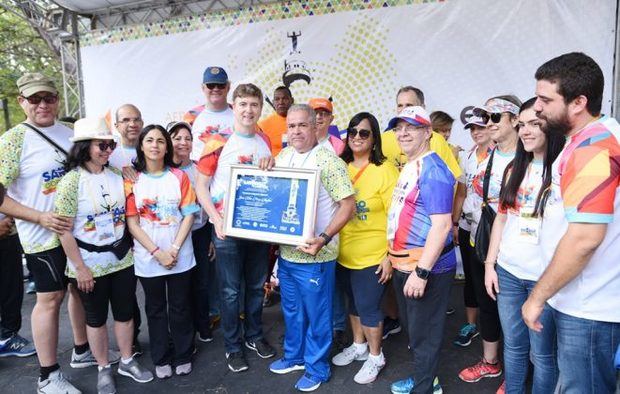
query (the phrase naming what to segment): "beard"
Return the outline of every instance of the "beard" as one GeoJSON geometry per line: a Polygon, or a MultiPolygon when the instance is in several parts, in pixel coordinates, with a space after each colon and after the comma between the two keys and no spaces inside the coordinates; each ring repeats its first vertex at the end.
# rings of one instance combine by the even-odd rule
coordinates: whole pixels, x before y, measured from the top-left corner
{"type": "Polygon", "coordinates": [[[536,116],[542,121],[541,128],[542,131],[547,134],[563,135],[567,135],[571,129],[571,125],[566,108],[558,117],[552,118],[542,114],[542,112],[536,112],[536,116]]]}

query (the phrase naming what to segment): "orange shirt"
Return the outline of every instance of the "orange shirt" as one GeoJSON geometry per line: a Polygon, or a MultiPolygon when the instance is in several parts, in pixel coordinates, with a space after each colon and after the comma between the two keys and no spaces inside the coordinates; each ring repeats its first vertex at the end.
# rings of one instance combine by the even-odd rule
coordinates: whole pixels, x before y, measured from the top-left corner
{"type": "Polygon", "coordinates": [[[271,143],[271,152],[274,157],[283,149],[283,139],[285,136],[287,130],[286,117],[280,116],[275,112],[258,122],[259,128],[268,136],[271,143]]]}

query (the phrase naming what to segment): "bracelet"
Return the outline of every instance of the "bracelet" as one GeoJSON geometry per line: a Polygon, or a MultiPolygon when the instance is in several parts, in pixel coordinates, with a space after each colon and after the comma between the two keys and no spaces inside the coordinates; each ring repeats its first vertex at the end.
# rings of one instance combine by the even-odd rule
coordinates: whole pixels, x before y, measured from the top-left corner
{"type": "Polygon", "coordinates": [[[149,255],[154,256],[155,253],[161,249],[158,247],[157,247],[149,253],[151,254],[149,255]]]}
{"type": "Polygon", "coordinates": [[[495,265],[496,264],[496,260],[494,261],[486,261],[482,264],[488,265],[486,264],[490,264],[495,265]]]}
{"type": "Polygon", "coordinates": [[[177,251],[180,251],[180,247],[175,244],[172,244],[171,247],[177,251]]]}

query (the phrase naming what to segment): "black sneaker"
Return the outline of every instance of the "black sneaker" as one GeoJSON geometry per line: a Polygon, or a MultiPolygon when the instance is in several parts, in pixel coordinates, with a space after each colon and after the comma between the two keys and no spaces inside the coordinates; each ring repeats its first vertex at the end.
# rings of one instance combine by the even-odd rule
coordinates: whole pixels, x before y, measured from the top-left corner
{"type": "Polygon", "coordinates": [[[212,342],[214,338],[213,337],[212,331],[210,328],[206,328],[208,329],[199,332],[198,335],[198,339],[199,341],[209,343],[207,342],[212,342]]]}
{"type": "Polygon", "coordinates": [[[246,341],[245,346],[249,349],[254,350],[261,358],[266,359],[275,356],[276,352],[272,346],[263,338],[255,341],[246,341]]]}
{"type": "Polygon", "coordinates": [[[132,347],[132,357],[137,357],[142,355],[143,353],[142,347],[141,347],[140,343],[136,340],[134,340],[132,347]]]}
{"type": "Polygon", "coordinates": [[[388,317],[387,316],[384,320],[383,330],[383,334],[382,338],[385,340],[388,336],[399,333],[402,329],[400,323],[398,319],[392,319],[388,317]]]}
{"type": "Polygon", "coordinates": [[[448,307],[446,311],[446,315],[451,315],[455,313],[455,308],[451,307],[448,307]]]}
{"type": "Polygon", "coordinates": [[[247,370],[249,367],[245,358],[245,357],[241,351],[230,353],[226,353],[227,362],[229,369],[233,372],[241,372],[247,370]]]}

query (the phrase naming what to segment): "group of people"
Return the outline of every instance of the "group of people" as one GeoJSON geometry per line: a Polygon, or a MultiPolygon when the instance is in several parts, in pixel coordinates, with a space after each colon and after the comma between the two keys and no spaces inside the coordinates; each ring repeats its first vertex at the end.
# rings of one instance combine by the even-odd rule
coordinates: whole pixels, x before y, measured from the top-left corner
{"type": "Polygon", "coordinates": [[[264,95],[253,83],[238,84],[227,103],[231,83],[223,67],[206,67],[202,85],[206,103],[187,112],[181,122],[145,125],[138,107],[123,104],[110,120],[88,117],[76,121],[72,129],[57,121],[59,94],[51,79],[35,72],[18,79],[19,101],[28,119],[0,136],[0,182],[4,199],[0,210],[17,229],[3,230],[0,248],[3,257],[0,354],[28,356],[36,353],[40,363],[39,393],[80,393],[61,373],[57,360],[59,309],[69,283],[69,312],[75,345],[70,365],[77,368],[98,365],[98,393],[116,392],[112,364],[118,363],[117,373],[140,383],[191,373],[195,341],[212,342],[213,315],[220,316],[228,369],[236,373],[249,369],[244,347],[267,360],[278,353],[263,336],[262,317],[267,277],[278,276],[285,329],[282,355],[268,367],[275,375],[303,371],[294,388],[309,393],[330,379],[332,367],[364,361],[352,380],[362,385],[375,381],[386,363],[381,341],[404,328],[413,363],[405,378],[391,384],[392,393],[441,393],[437,372],[458,251],[462,257],[465,279],[463,295],[466,319],[453,344],[467,347],[478,334],[482,337],[482,360],[458,374],[465,383],[505,374],[497,393],[525,393],[530,360],[533,364],[532,393],[612,393],[617,389],[614,356],[620,343],[620,249],[612,245],[619,234],[620,124],[601,113],[604,80],[600,67],[584,53],[569,53],[550,60],[536,70],[536,95],[524,102],[511,95],[495,96],[474,107],[465,124],[475,146],[467,151],[447,143],[454,119],[442,111],[426,112],[423,91],[409,85],[396,92],[397,111],[384,130],[371,112],[356,113],[342,132],[332,124],[334,105],[330,99],[314,98],[307,104],[296,104],[288,86],[274,89],[274,113],[261,120],[264,95]],[[317,170],[319,176],[314,235],[298,247],[226,236],[223,223],[232,165],[255,165],[267,172],[277,166],[317,170]],[[21,320],[21,262],[6,261],[5,256],[19,256],[18,236],[38,295],[32,314],[33,346],[18,334],[21,320]],[[136,297],[137,278],[142,284],[154,373],[138,363],[140,310],[136,297]],[[347,315],[353,338],[350,346],[340,346],[330,360],[333,345],[345,330],[347,315]],[[108,348],[107,315],[111,306],[118,352],[108,348]],[[111,131],[113,122],[121,140],[111,131]]]}

